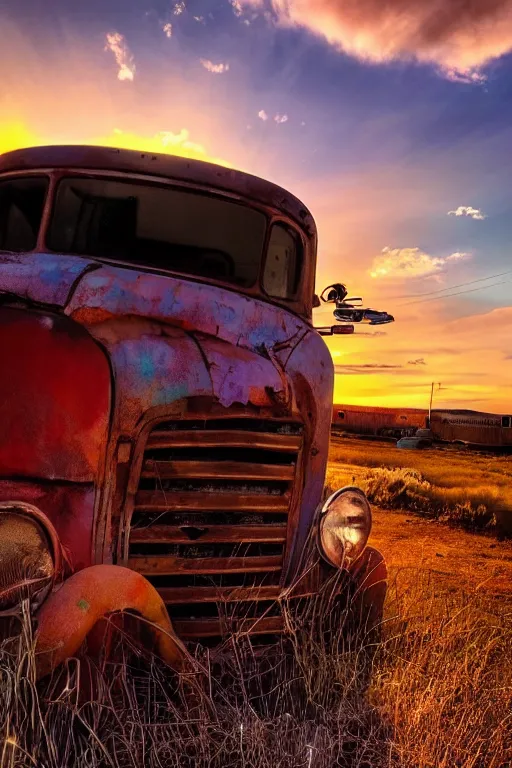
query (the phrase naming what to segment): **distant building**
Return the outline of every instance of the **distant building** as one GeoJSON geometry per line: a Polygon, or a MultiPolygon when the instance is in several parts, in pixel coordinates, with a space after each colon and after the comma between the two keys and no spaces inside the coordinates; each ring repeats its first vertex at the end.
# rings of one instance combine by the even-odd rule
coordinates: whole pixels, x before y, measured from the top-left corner
{"type": "MultiPolygon", "coordinates": [[[[512,447],[512,415],[494,414],[469,410],[453,409],[437,410],[432,411],[430,427],[436,440],[446,442],[459,442],[475,446],[490,447],[512,447]]],[[[414,435],[417,429],[428,427],[428,410],[422,409],[374,407],[335,404],[333,408],[332,427],[334,431],[377,436],[399,438],[414,435]]]]}
{"type": "Polygon", "coordinates": [[[436,410],[432,411],[431,426],[435,439],[450,442],[461,442],[477,446],[512,447],[512,415],[501,415],[470,410],[436,410]]]}
{"type": "Polygon", "coordinates": [[[420,428],[425,428],[428,416],[427,410],[406,408],[397,409],[391,408],[362,406],[334,405],[332,425],[334,430],[364,435],[369,435],[398,438],[415,434],[416,430],[420,428]]]}

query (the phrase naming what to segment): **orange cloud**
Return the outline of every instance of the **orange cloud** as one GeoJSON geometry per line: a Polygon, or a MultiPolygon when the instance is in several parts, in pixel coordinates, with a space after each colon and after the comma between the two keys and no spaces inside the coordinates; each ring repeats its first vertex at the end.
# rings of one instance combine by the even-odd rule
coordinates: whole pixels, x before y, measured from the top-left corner
{"type": "Polygon", "coordinates": [[[439,65],[451,79],[478,84],[482,82],[478,69],[490,61],[512,51],[512,0],[432,0],[428,2],[424,0],[243,0],[243,3],[272,11],[280,23],[307,27],[315,33],[322,35],[331,43],[350,55],[372,62],[412,59],[439,65]]]}

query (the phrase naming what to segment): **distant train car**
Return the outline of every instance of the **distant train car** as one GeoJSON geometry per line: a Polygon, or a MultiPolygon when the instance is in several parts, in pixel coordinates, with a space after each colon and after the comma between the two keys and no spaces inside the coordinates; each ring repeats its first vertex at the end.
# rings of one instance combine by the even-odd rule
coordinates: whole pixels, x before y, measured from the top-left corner
{"type": "Polygon", "coordinates": [[[460,442],[477,447],[512,448],[512,415],[502,415],[466,410],[434,410],[431,417],[431,428],[435,439],[450,442],[460,442]]]}
{"type": "Polygon", "coordinates": [[[416,430],[427,426],[428,412],[422,409],[402,408],[393,408],[341,405],[334,405],[333,410],[332,428],[336,431],[341,431],[363,435],[399,438],[414,435],[416,430]]]}

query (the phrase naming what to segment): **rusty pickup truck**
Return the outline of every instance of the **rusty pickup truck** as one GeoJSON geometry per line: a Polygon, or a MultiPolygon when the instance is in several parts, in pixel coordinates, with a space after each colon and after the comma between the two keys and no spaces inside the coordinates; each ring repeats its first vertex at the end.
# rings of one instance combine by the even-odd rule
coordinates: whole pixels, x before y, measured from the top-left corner
{"type": "MultiPolygon", "coordinates": [[[[116,612],[132,612],[150,622],[159,654],[178,668],[191,642],[214,645],[236,628],[237,606],[252,605],[238,620],[247,634],[263,643],[286,631],[280,609],[286,598],[316,596],[325,581],[342,572],[361,603],[364,618],[378,623],[385,593],[386,571],[382,556],[368,545],[372,511],[362,491],[344,487],[325,500],[324,485],[330,434],[334,373],[330,351],[312,323],[317,240],[314,220],[304,205],[287,191],[252,175],[188,159],[98,147],[56,146],[17,150],[0,157],[0,611],[7,616],[28,599],[37,629],[38,670],[42,676],[79,651],[99,621],[116,612]],[[229,627],[224,623],[219,606],[234,606],[229,627]]],[[[344,304],[335,286],[328,296],[344,304]]]]}

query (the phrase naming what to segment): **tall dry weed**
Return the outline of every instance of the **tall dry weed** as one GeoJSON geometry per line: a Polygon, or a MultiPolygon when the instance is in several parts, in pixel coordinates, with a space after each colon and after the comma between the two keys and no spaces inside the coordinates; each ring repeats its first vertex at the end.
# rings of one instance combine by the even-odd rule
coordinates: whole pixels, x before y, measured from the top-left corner
{"type": "Polygon", "coordinates": [[[0,649],[0,766],[53,768],[120,767],[177,768],[332,768],[505,768],[512,765],[512,619],[478,597],[459,594],[439,600],[431,585],[418,581],[418,573],[398,574],[391,587],[380,643],[345,631],[342,613],[330,611],[322,600],[309,602],[306,612],[284,607],[290,638],[262,654],[249,637],[232,637],[216,655],[202,649],[196,657],[206,674],[208,702],[189,698],[174,675],[149,656],[141,657],[124,637],[115,662],[99,668],[83,660],[70,660],[52,679],[36,683],[33,644],[27,616],[23,624],[25,629],[16,641],[4,642],[0,649]]]}
{"type": "Polygon", "coordinates": [[[351,474],[351,482],[356,482],[365,492],[372,503],[387,509],[402,509],[430,517],[445,520],[469,529],[496,529],[499,522],[512,512],[508,501],[495,486],[479,485],[456,487],[437,486],[423,477],[419,470],[408,468],[392,468],[382,467],[361,469],[355,473],[349,469],[332,464],[327,474],[327,493],[345,483],[351,474]]]}

